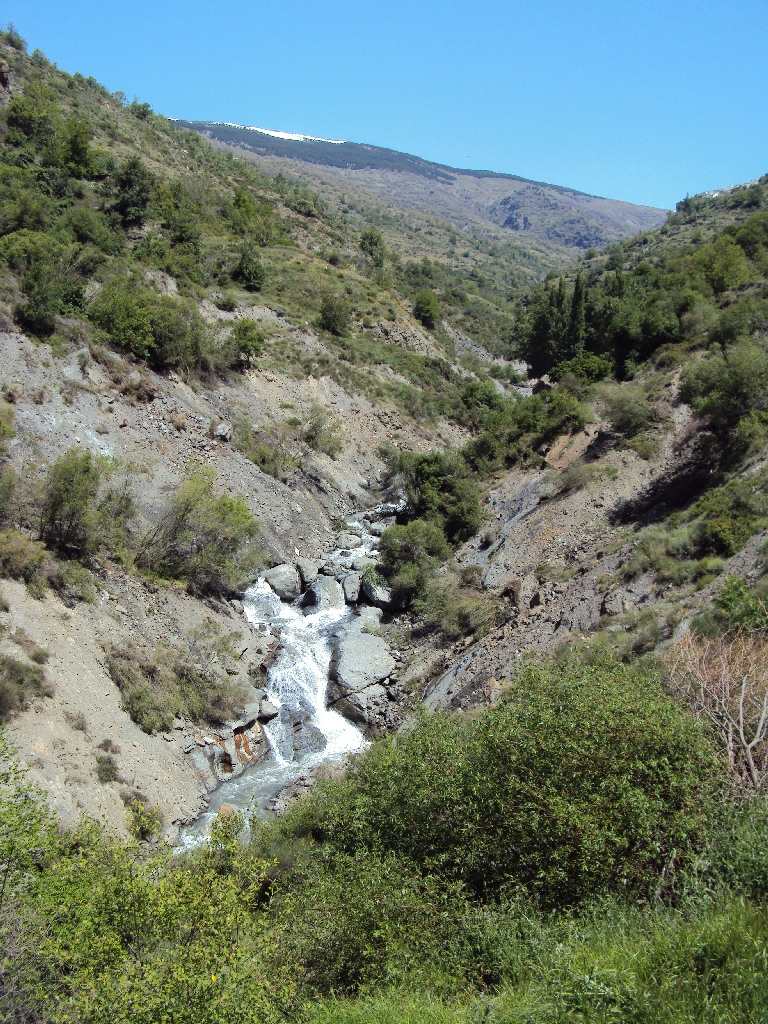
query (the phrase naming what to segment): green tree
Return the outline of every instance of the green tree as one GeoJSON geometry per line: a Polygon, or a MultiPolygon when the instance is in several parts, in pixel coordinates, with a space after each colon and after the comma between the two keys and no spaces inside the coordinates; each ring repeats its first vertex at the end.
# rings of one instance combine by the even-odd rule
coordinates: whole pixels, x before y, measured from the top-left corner
{"type": "Polygon", "coordinates": [[[341,296],[326,295],[323,299],[320,307],[319,326],[324,330],[338,336],[343,336],[348,332],[351,325],[351,313],[349,305],[345,298],[341,296]]]}
{"type": "Polygon", "coordinates": [[[265,277],[264,268],[258,255],[256,248],[250,241],[245,241],[241,248],[239,260],[235,269],[234,276],[241,281],[245,288],[250,291],[257,291],[262,288],[265,277]]]}
{"type": "Polygon", "coordinates": [[[143,223],[146,213],[155,191],[155,177],[136,155],[127,159],[114,175],[114,197],[113,208],[118,213],[126,227],[134,227],[143,223]]]}
{"type": "Polygon", "coordinates": [[[368,227],[362,232],[360,240],[360,247],[363,252],[368,255],[375,267],[379,268],[383,267],[386,254],[386,248],[382,234],[374,228],[368,227]]]}
{"type": "Polygon", "coordinates": [[[245,583],[249,571],[257,562],[259,555],[253,546],[259,528],[243,497],[213,496],[214,473],[211,469],[200,467],[191,472],[182,482],[175,497],[155,528],[144,537],[137,558],[137,565],[167,578],[185,579],[190,592],[198,594],[217,594],[228,593],[245,583]]]}
{"type": "Polygon", "coordinates": [[[414,316],[425,326],[431,329],[435,328],[439,322],[441,313],[439,303],[435,294],[431,289],[425,288],[417,293],[414,305],[414,316]]]}
{"type": "Polygon", "coordinates": [[[45,483],[39,521],[40,538],[60,554],[82,556],[92,553],[97,545],[97,535],[95,505],[101,477],[99,468],[90,451],[71,448],[50,466],[45,483]]]}

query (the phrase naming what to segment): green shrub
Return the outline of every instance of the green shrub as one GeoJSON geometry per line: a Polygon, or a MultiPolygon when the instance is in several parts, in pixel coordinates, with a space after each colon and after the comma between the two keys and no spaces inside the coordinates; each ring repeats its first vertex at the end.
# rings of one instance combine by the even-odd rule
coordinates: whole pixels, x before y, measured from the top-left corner
{"type": "Polygon", "coordinates": [[[379,231],[374,228],[365,228],[361,234],[360,243],[360,248],[371,260],[373,266],[379,268],[383,267],[386,254],[386,249],[383,237],[379,231]]]}
{"type": "Polygon", "coordinates": [[[118,772],[117,765],[113,757],[110,754],[96,755],[96,775],[99,782],[103,784],[116,780],[118,776],[118,772]]]}
{"type": "Polygon", "coordinates": [[[83,556],[93,553],[98,543],[95,519],[95,505],[100,483],[100,473],[98,464],[89,450],[71,448],[50,467],[46,479],[39,521],[40,538],[56,551],[65,556],[83,556]]]}
{"type": "Polygon", "coordinates": [[[437,521],[451,545],[468,540],[479,529],[482,519],[479,490],[475,482],[470,478],[467,465],[462,456],[449,450],[421,455],[409,452],[391,454],[392,472],[403,480],[414,517],[437,521]]]}
{"type": "Polygon", "coordinates": [[[596,466],[580,461],[576,461],[570,465],[561,473],[559,482],[560,490],[566,493],[581,490],[589,486],[597,477],[598,472],[596,466]]]}
{"type": "Polygon", "coordinates": [[[338,336],[343,336],[347,334],[351,325],[351,311],[347,300],[340,296],[326,295],[323,299],[320,307],[319,324],[320,328],[338,336]]]}
{"type": "Polygon", "coordinates": [[[155,177],[136,155],[127,159],[115,173],[113,181],[114,195],[113,208],[126,227],[134,227],[143,223],[147,210],[155,192],[156,184],[155,177]]]}
{"type": "Polygon", "coordinates": [[[193,368],[210,355],[211,345],[206,325],[196,307],[190,301],[157,294],[134,279],[116,279],[103,288],[88,308],[88,318],[109,335],[114,344],[160,368],[167,367],[193,368]]]}
{"type": "Polygon", "coordinates": [[[484,897],[522,887],[548,906],[567,906],[608,890],[647,898],[663,885],[670,866],[687,864],[707,839],[710,801],[723,784],[723,770],[693,718],[661,692],[658,678],[646,670],[608,664],[555,673],[533,668],[523,674],[506,703],[467,723],[446,714],[424,717],[413,731],[375,745],[357,764],[343,787],[318,792],[297,815],[298,827],[336,847],[392,852],[443,878],[460,879],[484,897]]]}
{"type": "Polygon", "coordinates": [[[243,497],[214,496],[212,492],[214,477],[213,470],[200,466],[183,480],[175,497],[155,528],[144,537],[135,562],[139,567],[167,578],[184,579],[191,593],[216,594],[227,593],[243,585],[259,559],[253,544],[259,529],[243,497]]]}
{"type": "Polygon", "coordinates": [[[647,429],[653,423],[655,416],[653,409],[640,389],[632,385],[625,384],[621,386],[605,387],[601,396],[607,408],[608,417],[614,430],[627,438],[633,438],[647,429]]]}
{"type": "Polygon", "coordinates": [[[440,527],[434,522],[417,519],[403,526],[393,526],[384,531],[380,540],[381,566],[396,591],[401,595],[410,599],[416,594],[422,592],[439,563],[445,561],[450,557],[451,549],[440,527]]]}
{"type": "Polygon", "coordinates": [[[303,434],[304,441],[314,450],[322,452],[335,459],[343,449],[344,443],[341,422],[332,416],[329,411],[318,405],[313,405],[310,412],[303,434]]]}
{"type": "Polygon", "coordinates": [[[440,321],[441,313],[439,303],[435,294],[431,289],[422,289],[416,296],[413,312],[415,317],[425,326],[433,330],[440,321]]]}
{"type": "Polygon", "coordinates": [[[252,243],[245,241],[241,248],[239,260],[234,272],[234,275],[248,291],[259,291],[264,284],[265,272],[256,248],[252,243]]]}
{"type": "Polygon", "coordinates": [[[449,639],[455,639],[472,636],[484,636],[499,623],[499,604],[492,596],[483,594],[475,588],[466,586],[464,581],[451,572],[429,580],[422,588],[415,606],[423,615],[426,621],[435,626],[449,639]]]}
{"type": "Polygon", "coordinates": [[[0,723],[17,711],[25,709],[33,698],[39,696],[52,696],[54,690],[46,680],[40,667],[27,665],[7,655],[0,655],[0,723]]]}

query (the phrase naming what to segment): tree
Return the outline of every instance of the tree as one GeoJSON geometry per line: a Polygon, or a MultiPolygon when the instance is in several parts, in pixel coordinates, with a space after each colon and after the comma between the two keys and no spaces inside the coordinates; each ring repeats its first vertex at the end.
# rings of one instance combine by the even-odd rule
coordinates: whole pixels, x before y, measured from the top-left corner
{"type": "Polygon", "coordinates": [[[374,266],[380,268],[383,266],[386,253],[383,237],[379,231],[374,228],[368,227],[361,233],[360,246],[361,250],[369,256],[374,266]]]}
{"type": "Polygon", "coordinates": [[[197,467],[183,480],[176,495],[156,527],[144,537],[137,558],[137,565],[167,578],[184,579],[190,592],[198,594],[225,594],[244,583],[248,570],[255,565],[258,555],[253,546],[258,530],[257,520],[250,512],[243,497],[213,496],[214,473],[210,468],[197,467]]]}
{"type": "Polygon", "coordinates": [[[81,555],[90,553],[95,549],[97,536],[94,509],[100,481],[99,468],[90,451],[71,448],[50,467],[46,478],[43,501],[40,511],[39,531],[41,539],[62,555],[81,555]]]}
{"type": "Polygon", "coordinates": [[[586,319],[585,315],[586,293],[582,273],[578,272],[571,301],[566,350],[562,355],[566,358],[578,357],[583,352],[586,334],[586,319]]]}
{"type": "Polygon", "coordinates": [[[114,191],[115,197],[113,206],[126,227],[137,226],[143,223],[146,212],[154,194],[155,186],[155,177],[145,166],[139,158],[134,156],[129,158],[116,172],[114,180],[114,191]]]}
{"type": "Polygon", "coordinates": [[[733,782],[738,792],[761,794],[768,788],[768,642],[762,637],[742,633],[734,638],[721,637],[702,639],[688,634],[667,657],[673,693],[683,698],[697,717],[709,724],[728,763],[733,782]]]}
{"type": "Polygon", "coordinates": [[[425,326],[431,329],[435,328],[440,319],[440,307],[435,293],[430,289],[425,288],[417,293],[414,306],[414,316],[425,326]]]}
{"type": "Polygon", "coordinates": [[[351,322],[351,313],[348,303],[343,297],[327,295],[322,301],[320,310],[319,327],[341,337],[348,332],[351,322]]]}
{"type": "Polygon", "coordinates": [[[248,291],[257,291],[262,288],[265,277],[264,268],[260,260],[255,247],[250,241],[245,241],[241,248],[239,261],[235,269],[235,277],[240,280],[248,291]]]}

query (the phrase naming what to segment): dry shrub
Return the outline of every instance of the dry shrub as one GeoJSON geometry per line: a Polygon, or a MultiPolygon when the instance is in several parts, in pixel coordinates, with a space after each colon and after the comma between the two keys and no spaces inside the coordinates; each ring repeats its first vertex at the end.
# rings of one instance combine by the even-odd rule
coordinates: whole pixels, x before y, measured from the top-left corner
{"type": "Polygon", "coordinates": [[[734,787],[742,795],[763,794],[768,786],[768,639],[745,633],[730,637],[702,638],[689,634],[667,654],[666,659],[673,693],[686,701],[696,717],[709,725],[727,759],[734,787]]]}

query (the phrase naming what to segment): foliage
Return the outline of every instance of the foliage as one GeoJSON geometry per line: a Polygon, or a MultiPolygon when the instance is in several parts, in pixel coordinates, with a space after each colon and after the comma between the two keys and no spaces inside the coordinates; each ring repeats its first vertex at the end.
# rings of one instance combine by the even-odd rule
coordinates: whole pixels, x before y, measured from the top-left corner
{"type": "Polygon", "coordinates": [[[444,878],[464,881],[475,893],[486,895],[522,888],[549,906],[567,906],[607,890],[649,896],[662,885],[671,865],[686,864],[706,838],[710,800],[720,786],[721,768],[691,717],[660,691],[658,679],[648,670],[606,664],[554,673],[532,668],[523,674],[505,703],[469,723],[441,714],[423,717],[414,731],[374,746],[355,767],[348,783],[310,798],[312,806],[297,813],[297,826],[336,848],[392,852],[444,878]]]}
{"type": "Polygon", "coordinates": [[[349,305],[344,297],[331,295],[326,295],[323,299],[320,307],[319,324],[320,328],[337,336],[343,336],[347,334],[351,325],[351,313],[349,305]]]}
{"type": "Polygon", "coordinates": [[[258,291],[263,287],[265,276],[264,269],[256,249],[251,242],[245,241],[241,247],[239,260],[235,269],[234,275],[248,291],[258,291]]]}
{"type": "Polygon", "coordinates": [[[83,558],[92,554],[101,546],[108,546],[113,550],[124,541],[126,526],[134,511],[133,497],[126,483],[111,486],[105,478],[110,465],[101,463],[87,450],[71,448],[50,466],[45,480],[39,516],[39,531],[41,539],[61,556],[83,558]]]}
{"type": "Polygon", "coordinates": [[[470,477],[468,468],[461,455],[448,451],[443,453],[437,452],[421,455],[410,452],[390,453],[393,473],[402,478],[414,517],[435,521],[439,524],[450,544],[457,544],[471,537],[479,527],[482,519],[478,487],[470,477]]]}
{"type": "Polygon", "coordinates": [[[88,308],[89,319],[109,335],[114,344],[159,367],[194,368],[212,354],[206,326],[198,310],[192,303],[156,293],[140,284],[136,278],[114,280],[101,291],[88,308]]]}
{"type": "Polygon", "coordinates": [[[414,304],[414,316],[430,329],[434,329],[438,324],[440,320],[440,307],[436,296],[431,289],[422,289],[416,296],[414,304]]]}
{"type": "Polygon", "coordinates": [[[303,432],[303,439],[310,448],[326,454],[335,459],[343,451],[344,443],[341,422],[332,416],[328,410],[318,405],[313,405],[303,432]]]}
{"type": "Polygon", "coordinates": [[[52,688],[46,680],[42,669],[36,665],[32,666],[6,655],[0,655],[0,723],[15,712],[26,708],[35,696],[51,696],[53,692],[52,688]]]}
{"type": "Polygon", "coordinates": [[[114,178],[114,195],[113,208],[126,227],[134,227],[142,224],[154,194],[155,184],[155,177],[146,167],[138,156],[132,156],[116,171],[114,178]]]}
{"type": "Polygon", "coordinates": [[[383,237],[380,231],[370,227],[363,230],[360,239],[360,248],[371,260],[374,267],[381,268],[384,264],[386,253],[386,249],[383,237]]]}
{"type": "Polygon", "coordinates": [[[225,495],[214,497],[212,490],[214,482],[214,472],[205,466],[193,470],[182,482],[175,497],[155,528],[144,537],[136,561],[139,567],[167,578],[185,580],[191,593],[214,594],[227,593],[243,584],[250,570],[255,567],[258,556],[253,546],[258,531],[257,524],[242,496],[231,498],[225,495]]]}
{"type": "Polygon", "coordinates": [[[409,599],[423,593],[438,564],[448,559],[452,551],[441,528],[437,523],[416,518],[404,526],[394,526],[385,530],[381,537],[380,548],[382,569],[398,594],[409,599]]]}

